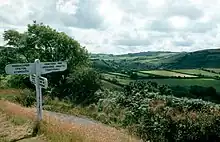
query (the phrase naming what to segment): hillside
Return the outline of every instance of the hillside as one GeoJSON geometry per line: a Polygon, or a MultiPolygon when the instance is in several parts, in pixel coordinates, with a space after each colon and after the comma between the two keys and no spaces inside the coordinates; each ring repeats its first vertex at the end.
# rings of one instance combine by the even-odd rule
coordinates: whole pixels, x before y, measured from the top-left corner
{"type": "Polygon", "coordinates": [[[94,65],[95,67],[101,69],[108,68],[108,69],[112,68],[114,70],[130,70],[128,69],[137,70],[158,69],[162,68],[167,69],[183,69],[204,68],[219,68],[220,66],[218,63],[220,60],[220,49],[209,49],[207,50],[202,50],[194,52],[148,52],[132,53],[120,55],[104,54],[92,54],[91,57],[92,61],[93,59],[94,65]]]}
{"type": "Polygon", "coordinates": [[[195,68],[219,68],[220,66],[219,61],[220,63],[220,49],[212,49],[208,50],[204,50],[188,53],[185,55],[177,59],[177,62],[170,64],[169,63],[167,67],[172,68],[184,69],[195,68]]]}

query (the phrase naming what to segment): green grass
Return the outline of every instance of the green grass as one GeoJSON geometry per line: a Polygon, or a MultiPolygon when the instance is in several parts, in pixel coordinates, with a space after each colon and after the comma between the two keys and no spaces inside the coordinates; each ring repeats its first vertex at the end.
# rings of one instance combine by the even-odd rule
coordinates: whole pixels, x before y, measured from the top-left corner
{"type": "Polygon", "coordinates": [[[177,76],[184,77],[196,77],[198,76],[184,74],[182,73],[178,73],[170,71],[162,70],[150,70],[148,71],[140,71],[140,73],[145,73],[149,74],[162,76],[173,77],[179,77],[177,76]]]}
{"type": "Polygon", "coordinates": [[[114,72],[109,72],[109,74],[114,75],[120,77],[127,77],[125,78],[130,77],[126,74],[125,74],[114,72]]]}
{"type": "Polygon", "coordinates": [[[11,122],[15,125],[25,125],[23,124],[27,123],[28,119],[23,118],[25,117],[13,116],[11,116],[8,118],[10,122],[11,122]]]}
{"type": "Polygon", "coordinates": [[[116,79],[120,82],[119,83],[124,85],[129,84],[129,82],[133,81],[130,79],[116,79]]]}
{"type": "Polygon", "coordinates": [[[102,74],[105,79],[111,79],[115,78],[116,79],[122,84],[126,84],[130,82],[132,80],[128,78],[123,78],[119,76],[105,73],[104,73],[102,74]]]}
{"type": "MultiPolygon", "coordinates": [[[[138,76],[143,77],[147,77],[151,75],[156,75],[172,77],[175,76],[179,76],[184,77],[182,76],[189,77],[195,77],[195,78],[189,79],[185,78],[187,79],[182,78],[182,79],[175,78],[161,79],[142,79],[145,81],[152,81],[156,82],[160,84],[163,84],[171,86],[178,86],[176,85],[183,86],[191,86],[196,85],[206,87],[213,87],[218,91],[216,92],[220,92],[220,81],[210,78],[196,78],[197,77],[196,74],[201,73],[203,73],[203,75],[213,75],[213,73],[211,73],[197,69],[190,69],[186,70],[174,70],[177,71],[185,71],[183,73],[179,73],[170,71],[160,70],[155,70],[143,71],[137,72],[138,76]],[[187,74],[188,73],[193,73],[196,75],[193,75],[187,74]],[[185,73],[186,72],[186,74],[183,74],[185,73]],[[193,72],[194,71],[196,72],[193,72]]],[[[128,79],[117,77],[117,79],[115,75],[109,74],[104,74],[104,77],[110,79],[115,78],[119,81],[119,83],[125,85],[130,83],[128,82],[135,81],[133,80],[128,78],[128,79]]],[[[113,85],[112,83],[111,87],[113,85]]],[[[216,75],[215,73],[214,75],[216,75]]]]}
{"type": "Polygon", "coordinates": [[[102,75],[105,79],[109,79],[116,78],[116,75],[109,74],[105,73],[102,73],[102,75]]]}
{"type": "Polygon", "coordinates": [[[180,86],[189,86],[196,85],[206,87],[214,87],[219,93],[220,91],[220,82],[219,80],[211,79],[206,79],[204,78],[200,79],[197,78],[193,79],[146,79],[143,81],[150,81],[157,82],[159,84],[163,84],[173,86],[179,85],[180,86]]]}
{"type": "Polygon", "coordinates": [[[220,68],[206,68],[207,70],[214,71],[218,73],[220,73],[220,68]]]}
{"type": "Polygon", "coordinates": [[[140,77],[149,77],[150,75],[149,74],[145,74],[140,72],[137,72],[137,75],[140,77]]]}
{"type": "MultiPolygon", "coordinates": [[[[220,91],[220,81],[218,80],[213,79],[209,78],[197,78],[193,75],[189,75],[180,73],[172,72],[173,71],[156,70],[153,70],[149,71],[142,71],[138,72],[139,77],[140,76],[147,77],[151,74],[159,75],[164,76],[176,76],[195,77],[194,79],[180,79],[176,78],[164,79],[142,79],[145,81],[152,81],[156,82],[160,84],[163,84],[171,86],[178,86],[176,85],[183,86],[191,86],[196,85],[206,87],[214,87],[219,93],[220,91]]],[[[116,78],[119,82],[119,83],[125,85],[130,83],[128,82],[135,81],[131,79],[126,79],[116,78]]],[[[106,74],[105,73],[105,77],[111,79],[112,77],[116,77],[114,75],[106,74]]],[[[189,71],[193,71],[191,70],[186,70],[189,71]]],[[[208,71],[207,73],[209,73],[208,71]]],[[[200,70],[199,71],[200,73],[200,70]]]]}
{"type": "Polygon", "coordinates": [[[182,69],[178,70],[173,70],[175,71],[188,74],[199,75],[201,74],[202,75],[211,77],[220,76],[220,75],[213,73],[198,69],[182,69]]]}
{"type": "Polygon", "coordinates": [[[112,89],[120,90],[123,89],[119,86],[110,82],[103,80],[102,79],[102,83],[105,88],[112,89]]]}

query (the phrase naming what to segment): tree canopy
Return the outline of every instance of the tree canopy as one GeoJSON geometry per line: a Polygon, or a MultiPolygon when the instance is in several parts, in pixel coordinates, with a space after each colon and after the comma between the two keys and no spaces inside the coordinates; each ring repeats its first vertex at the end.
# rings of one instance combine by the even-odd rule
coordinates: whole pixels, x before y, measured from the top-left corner
{"type": "MultiPolygon", "coordinates": [[[[63,32],[59,32],[49,26],[42,23],[38,23],[35,21],[31,24],[27,24],[27,30],[22,33],[18,31],[14,30],[8,30],[3,33],[3,37],[7,47],[0,51],[0,57],[1,73],[4,73],[4,66],[10,63],[27,62],[34,62],[35,59],[40,59],[41,62],[65,61],[67,61],[67,70],[60,72],[52,73],[45,75],[48,79],[49,83],[49,87],[53,90],[58,87],[64,86],[64,84],[71,82],[68,78],[71,76],[71,78],[75,78],[70,74],[76,74],[76,69],[79,73],[81,68],[82,69],[90,68],[90,63],[88,51],[83,47],[75,40],[67,35],[63,32]]],[[[89,80],[87,80],[87,85],[89,85],[89,80]]],[[[90,71],[89,73],[97,74],[90,71]]],[[[58,89],[63,91],[66,89],[58,89]]],[[[79,81],[78,84],[82,84],[79,81]]],[[[95,82],[91,81],[93,84],[95,82]]],[[[77,76],[80,77],[80,75],[77,76]]],[[[95,79],[90,79],[93,80],[95,79]]]]}
{"type": "Polygon", "coordinates": [[[27,27],[27,31],[21,33],[15,30],[9,30],[5,31],[3,35],[4,41],[6,41],[6,45],[14,48],[6,49],[1,52],[1,58],[4,64],[15,62],[34,62],[35,59],[39,59],[43,62],[48,61],[46,62],[55,61],[67,61],[68,65],[68,68],[65,74],[63,73],[65,76],[75,68],[82,65],[88,65],[89,63],[88,57],[88,53],[85,47],[81,47],[79,43],[75,40],[64,33],[63,32],[59,32],[53,29],[52,28],[41,23],[39,24],[34,21],[33,24],[29,24],[27,27]]]}

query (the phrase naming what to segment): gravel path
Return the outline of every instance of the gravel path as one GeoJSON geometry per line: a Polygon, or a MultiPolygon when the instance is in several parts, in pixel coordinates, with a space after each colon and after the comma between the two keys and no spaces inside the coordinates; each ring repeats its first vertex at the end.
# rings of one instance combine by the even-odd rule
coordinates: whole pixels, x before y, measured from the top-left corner
{"type": "Polygon", "coordinates": [[[70,122],[72,123],[76,123],[81,125],[96,124],[102,124],[99,122],[95,121],[88,118],[82,118],[75,116],[61,113],[48,111],[43,111],[49,114],[47,115],[51,115],[50,116],[58,118],[62,121],[70,122]]]}

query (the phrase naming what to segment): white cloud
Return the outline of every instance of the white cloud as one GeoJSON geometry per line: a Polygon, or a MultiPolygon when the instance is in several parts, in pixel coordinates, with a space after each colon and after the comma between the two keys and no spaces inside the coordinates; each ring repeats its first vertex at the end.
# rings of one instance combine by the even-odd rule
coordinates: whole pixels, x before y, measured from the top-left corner
{"type": "MultiPolygon", "coordinates": [[[[77,40],[83,45],[85,45],[90,52],[103,53],[111,53],[118,54],[131,52],[165,50],[168,51],[193,51],[208,48],[219,48],[220,44],[220,28],[219,24],[220,20],[220,14],[219,10],[220,6],[220,1],[216,0],[133,0],[52,0],[48,1],[42,0],[0,0],[0,35],[5,30],[12,28],[16,29],[20,31],[24,31],[27,24],[32,23],[33,20],[51,25],[52,27],[65,32],[72,37],[77,40]]],[[[0,45],[4,43],[1,37],[0,41],[0,45]]]]}

